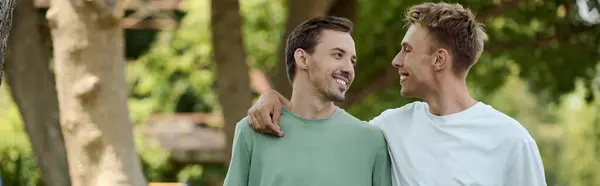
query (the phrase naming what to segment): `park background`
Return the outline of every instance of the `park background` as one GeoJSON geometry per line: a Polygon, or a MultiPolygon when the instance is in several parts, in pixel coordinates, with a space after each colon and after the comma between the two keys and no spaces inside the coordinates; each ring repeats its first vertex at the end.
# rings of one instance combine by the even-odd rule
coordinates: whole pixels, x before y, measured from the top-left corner
{"type": "MultiPolygon", "coordinates": [[[[262,92],[274,88],[288,97],[291,91],[282,60],[284,37],[298,24],[312,16],[335,15],[349,18],[355,22],[354,36],[358,54],[357,77],[341,106],[360,119],[369,120],[386,109],[399,107],[414,100],[400,97],[399,76],[389,63],[401,47],[400,42],[406,30],[403,18],[408,7],[426,1],[410,0],[226,0],[51,0],[17,0],[5,64],[5,80],[0,90],[0,176],[4,186],[46,186],[94,186],[119,185],[118,180],[136,180],[129,183],[166,182],[184,182],[190,185],[221,185],[225,174],[233,127],[262,92]]],[[[470,90],[474,97],[520,121],[537,141],[544,163],[548,186],[600,186],[600,29],[599,0],[458,0],[447,3],[460,3],[474,11],[490,36],[481,58],[471,71],[468,80],[470,90]]]]}

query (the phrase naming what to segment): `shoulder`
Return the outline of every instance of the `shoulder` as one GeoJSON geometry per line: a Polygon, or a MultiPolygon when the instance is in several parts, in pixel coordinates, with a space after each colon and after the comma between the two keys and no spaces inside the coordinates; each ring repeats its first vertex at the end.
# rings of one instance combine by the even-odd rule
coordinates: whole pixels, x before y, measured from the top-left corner
{"type": "Polygon", "coordinates": [[[245,131],[252,130],[250,126],[248,121],[248,117],[247,116],[243,118],[239,121],[237,123],[235,127],[236,129],[236,131],[245,131]]]}
{"type": "Polygon", "coordinates": [[[400,116],[402,115],[411,114],[417,110],[422,108],[426,106],[426,102],[416,101],[411,103],[410,103],[398,108],[391,109],[387,109],[378,116],[377,117],[387,118],[392,117],[400,116]]]}
{"type": "Polygon", "coordinates": [[[426,106],[426,102],[416,101],[411,103],[410,103],[398,108],[388,109],[384,110],[381,114],[369,121],[370,124],[378,126],[383,126],[386,121],[386,120],[390,120],[397,121],[398,118],[404,118],[405,116],[409,116],[416,111],[416,110],[421,109],[426,106]]]}
{"type": "Polygon", "coordinates": [[[528,131],[520,122],[515,119],[496,109],[489,105],[485,105],[484,109],[484,113],[481,114],[480,117],[489,121],[494,127],[497,132],[504,134],[505,140],[507,140],[519,143],[535,143],[533,138],[528,131]]]}
{"type": "Polygon", "coordinates": [[[239,120],[235,127],[235,131],[236,135],[239,135],[244,137],[246,141],[249,137],[250,137],[254,135],[254,130],[251,128],[247,117],[245,117],[240,120],[240,122],[239,120]]]}
{"type": "Polygon", "coordinates": [[[346,125],[353,128],[354,129],[359,130],[363,132],[367,132],[370,135],[382,135],[382,132],[380,128],[372,125],[369,125],[368,122],[362,121],[359,119],[353,116],[342,109],[338,110],[341,112],[341,116],[345,122],[343,123],[346,125]]]}

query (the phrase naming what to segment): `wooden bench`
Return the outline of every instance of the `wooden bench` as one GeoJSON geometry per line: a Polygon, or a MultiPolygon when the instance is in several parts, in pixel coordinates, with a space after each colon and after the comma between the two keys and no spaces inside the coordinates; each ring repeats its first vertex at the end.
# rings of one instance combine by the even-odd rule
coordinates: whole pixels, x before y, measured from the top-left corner
{"type": "Polygon", "coordinates": [[[147,129],[146,134],[149,139],[157,141],[163,149],[169,152],[171,160],[186,164],[216,164],[223,165],[228,162],[226,151],[227,146],[225,139],[225,134],[220,127],[210,126],[209,122],[218,125],[222,125],[221,117],[210,113],[177,113],[175,114],[162,114],[150,116],[146,124],[147,129]]]}

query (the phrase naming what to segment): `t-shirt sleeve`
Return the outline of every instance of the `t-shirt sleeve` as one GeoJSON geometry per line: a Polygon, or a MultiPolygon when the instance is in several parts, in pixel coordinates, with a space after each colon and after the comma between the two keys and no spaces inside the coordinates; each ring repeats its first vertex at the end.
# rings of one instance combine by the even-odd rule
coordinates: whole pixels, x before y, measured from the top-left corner
{"type": "Polygon", "coordinates": [[[372,119],[368,122],[370,124],[378,127],[381,128],[384,126],[384,118],[385,118],[388,113],[389,115],[389,110],[386,110],[384,111],[379,115],[372,119]]]}
{"type": "Polygon", "coordinates": [[[236,125],[232,147],[232,154],[228,170],[226,177],[224,181],[224,186],[247,186],[248,184],[249,173],[251,156],[251,145],[248,145],[250,142],[247,137],[252,134],[248,132],[248,127],[249,125],[246,119],[244,119],[236,124],[236,125]]]}
{"type": "Polygon", "coordinates": [[[392,186],[391,169],[391,162],[390,157],[388,151],[387,144],[382,134],[381,133],[380,138],[380,147],[376,155],[376,158],[373,171],[373,186],[392,186]]]}
{"type": "Polygon", "coordinates": [[[517,143],[513,152],[512,163],[508,165],[509,169],[505,178],[505,185],[518,186],[546,186],[547,184],[545,178],[543,165],[539,151],[537,145],[531,137],[530,139],[517,143]]]}

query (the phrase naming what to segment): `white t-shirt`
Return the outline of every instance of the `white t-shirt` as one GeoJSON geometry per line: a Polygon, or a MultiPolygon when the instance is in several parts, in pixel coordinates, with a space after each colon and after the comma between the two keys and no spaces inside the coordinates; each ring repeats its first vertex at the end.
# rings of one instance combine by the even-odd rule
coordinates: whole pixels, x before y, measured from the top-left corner
{"type": "Polygon", "coordinates": [[[542,161],[536,143],[524,127],[517,121],[485,104],[480,102],[461,112],[444,116],[431,115],[425,102],[415,102],[399,108],[387,110],[369,122],[382,129],[387,140],[392,162],[393,180],[396,186],[546,186],[542,161]]]}

